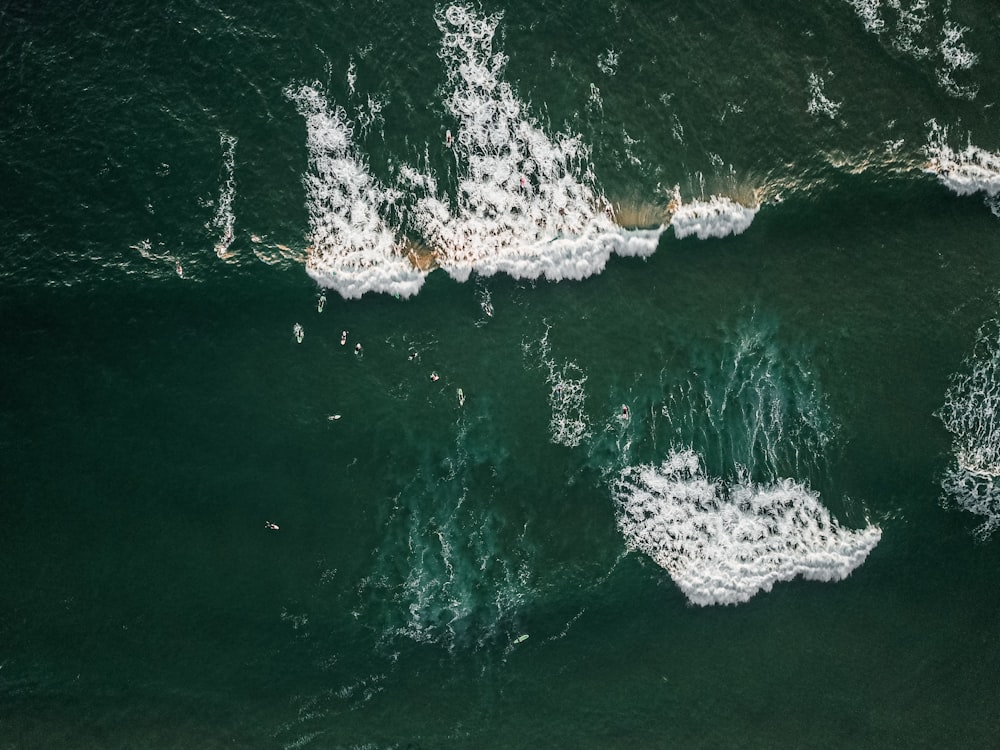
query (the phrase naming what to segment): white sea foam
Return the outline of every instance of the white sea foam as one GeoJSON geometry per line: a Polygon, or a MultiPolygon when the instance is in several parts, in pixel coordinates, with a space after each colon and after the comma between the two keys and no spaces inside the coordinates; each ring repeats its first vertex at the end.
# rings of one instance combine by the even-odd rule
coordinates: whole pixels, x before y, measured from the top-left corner
{"type": "Polygon", "coordinates": [[[843,529],[820,502],[818,494],[789,478],[767,485],[754,484],[744,477],[731,484],[707,477],[698,457],[692,450],[673,451],[660,466],[647,465],[625,469],[614,484],[619,526],[630,547],[642,551],[665,569],[692,604],[703,605],[744,603],[760,591],[770,591],[774,584],[800,576],[808,580],[835,581],[845,578],[862,563],[881,538],[881,529],[871,524],[860,530],[843,529]]]}
{"type": "Polygon", "coordinates": [[[686,203],[681,202],[679,196],[675,194],[675,198],[672,204],[674,208],[670,224],[673,228],[675,236],[679,239],[694,235],[700,239],[719,238],[743,233],[751,224],[758,211],[757,207],[750,208],[723,196],[713,196],[706,200],[697,200],[686,203]]]}
{"type": "Polygon", "coordinates": [[[978,84],[962,83],[956,80],[956,74],[966,73],[976,65],[979,57],[967,47],[962,38],[969,29],[956,24],[950,17],[951,5],[950,1],[931,9],[925,0],[845,0],[854,9],[867,31],[880,36],[885,35],[895,49],[917,60],[936,58],[937,62],[934,71],[936,81],[948,94],[957,98],[974,99],[978,92],[978,84]]]}
{"type": "Polygon", "coordinates": [[[939,415],[952,436],[955,463],[945,473],[942,483],[946,502],[986,518],[975,533],[982,538],[988,537],[1000,524],[1000,322],[991,321],[980,329],[974,351],[964,364],[964,370],[953,376],[939,415]]]}
{"type": "Polygon", "coordinates": [[[566,361],[560,365],[552,358],[548,338],[549,328],[540,342],[542,363],[548,372],[546,380],[550,387],[549,404],[551,409],[550,430],[550,439],[553,443],[570,447],[576,447],[591,436],[590,424],[585,409],[587,376],[576,362],[566,361]]]}
{"type": "Polygon", "coordinates": [[[1000,153],[990,152],[973,145],[969,139],[965,148],[959,151],[952,150],[948,142],[948,129],[932,120],[928,124],[930,128],[928,143],[926,150],[930,158],[927,170],[936,174],[942,183],[959,195],[968,195],[981,191],[990,196],[997,196],[1000,192],[1000,153]]]}
{"type": "MultiPolygon", "coordinates": [[[[842,103],[830,100],[825,94],[823,89],[825,82],[821,76],[815,73],[810,73],[809,80],[810,99],[807,105],[807,113],[814,115],[821,115],[833,119],[837,117],[842,103]]],[[[831,72],[826,75],[831,78],[831,72]]]]}
{"type": "Polygon", "coordinates": [[[883,31],[885,27],[885,23],[881,15],[881,5],[880,0],[846,0],[855,10],[859,17],[862,21],[867,31],[875,33],[879,33],[883,31]]]}
{"type": "Polygon", "coordinates": [[[444,103],[449,114],[457,120],[457,132],[452,147],[458,167],[458,191],[452,199],[441,195],[434,176],[404,169],[401,173],[418,196],[411,217],[416,228],[436,251],[438,265],[462,282],[473,272],[488,276],[501,271],[516,278],[581,279],[602,271],[612,252],[625,256],[647,256],[655,250],[661,230],[626,231],[613,222],[609,203],[595,190],[588,150],[578,136],[564,133],[550,137],[527,113],[508,83],[502,79],[506,56],[493,50],[493,42],[500,15],[483,15],[465,5],[453,5],[437,11],[435,19],[443,37],[439,55],[446,68],[448,95],[444,103]]]}
{"type": "Polygon", "coordinates": [[[307,272],[322,286],[333,289],[346,298],[357,298],[368,292],[385,292],[407,297],[416,293],[424,282],[424,275],[407,258],[398,231],[388,225],[384,217],[401,196],[395,191],[383,187],[372,175],[352,143],[353,128],[342,108],[330,106],[320,88],[316,85],[285,90],[306,120],[309,171],[305,178],[311,230],[311,242],[306,263],[307,272]]]}
{"type": "Polygon", "coordinates": [[[213,230],[219,233],[215,246],[216,255],[221,259],[227,259],[233,256],[229,249],[234,239],[234,231],[235,219],[232,206],[235,193],[235,182],[234,155],[237,139],[223,131],[220,135],[220,141],[223,152],[223,178],[215,214],[209,226],[213,230]]]}
{"type": "Polygon", "coordinates": [[[962,85],[955,80],[955,72],[968,70],[976,64],[978,57],[967,48],[962,39],[963,35],[969,29],[957,25],[950,20],[946,20],[942,29],[942,38],[938,47],[943,62],[936,71],[939,84],[952,95],[961,98],[974,99],[978,91],[978,86],[962,85]]]}

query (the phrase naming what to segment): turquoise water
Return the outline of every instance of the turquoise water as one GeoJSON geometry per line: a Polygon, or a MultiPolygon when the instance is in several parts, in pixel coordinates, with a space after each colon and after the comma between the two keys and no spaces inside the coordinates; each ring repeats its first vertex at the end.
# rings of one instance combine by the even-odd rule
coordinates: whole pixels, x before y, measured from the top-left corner
{"type": "Polygon", "coordinates": [[[405,3],[297,3],[274,8],[177,1],[157,7],[12,3],[0,8],[3,177],[0,327],[0,747],[522,748],[989,746],[999,730],[996,645],[1000,444],[991,419],[997,405],[1000,147],[995,111],[1000,17],[990,3],[823,2],[806,9],[763,9],[733,3],[457,6],[405,3]]]}

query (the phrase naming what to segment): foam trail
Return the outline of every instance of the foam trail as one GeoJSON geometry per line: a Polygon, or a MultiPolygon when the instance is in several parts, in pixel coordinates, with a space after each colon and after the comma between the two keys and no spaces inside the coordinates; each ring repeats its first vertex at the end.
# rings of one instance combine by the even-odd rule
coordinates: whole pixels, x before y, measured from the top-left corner
{"type": "Polygon", "coordinates": [[[224,176],[216,212],[210,224],[210,228],[220,233],[219,238],[215,245],[216,255],[221,259],[230,259],[233,254],[229,249],[234,239],[234,231],[235,217],[233,213],[232,205],[235,194],[234,154],[237,139],[223,131],[220,135],[220,141],[223,152],[223,160],[224,176]]]}
{"type": "Polygon", "coordinates": [[[450,649],[480,646],[498,637],[522,605],[533,596],[529,585],[531,556],[525,530],[512,529],[490,498],[491,489],[479,483],[483,465],[490,465],[489,458],[475,458],[469,454],[467,426],[462,425],[455,446],[439,462],[428,452],[423,466],[398,496],[384,527],[385,536],[377,549],[374,572],[364,581],[361,591],[369,601],[366,617],[381,624],[383,641],[391,643],[400,638],[423,643],[435,643],[450,649]]]}
{"type": "Polygon", "coordinates": [[[811,351],[781,344],[774,323],[752,319],[725,334],[725,345],[721,350],[705,348],[689,353],[692,372],[679,372],[673,382],[663,382],[665,402],[661,411],[670,430],[665,437],[671,444],[698,445],[704,458],[714,467],[744,466],[756,477],[772,480],[788,475],[817,477],[824,473],[826,451],[836,430],[827,408],[823,392],[811,369],[811,351]]]}
{"type": "Polygon", "coordinates": [[[926,150],[930,158],[927,171],[936,174],[940,182],[959,195],[970,195],[981,191],[991,197],[1000,195],[1000,153],[993,153],[973,145],[970,140],[964,149],[956,152],[948,145],[948,129],[932,120],[928,123],[930,127],[930,131],[926,150]]]}
{"type": "Polygon", "coordinates": [[[406,256],[403,243],[383,218],[400,195],[378,184],[352,145],[353,130],[342,107],[331,108],[317,85],[285,90],[306,120],[310,170],[304,179],[306,185],[311,231],[311,244],[306,263],[307,272],[322,286],[333,289],[347,299],[360,297],[367,292],[384,292],[407,297],[419,292],[425,277],[406,256]]]}
{"type": "Polygon", "coordinates": [[[699,457],[691,450],[672,451],[660,466],[648,465],[626,468],[614,484],[619,526],[630,548],[641,550],[667,571],[691,603],[701,606],[744,603],[761,591],[770,591],[775,583],[800,576],[808,580],[835,581],[845,578],[864,561],[881,538],[881,530],[872,524],[858,531],[842,528],[819,501],[818,494],[789,478],[765,485],[751,483],[745,476],[730,485],[708,477],[702,469],[699,457]]]}
{"type": "Polygon", "coordinates": [[[942,483],[945,502],[986,518],[974,533],[982,539],[989,537],[1000,525],[1000,323],[993,321],[980,328],[974,352],[965,362],[966,371],[955,375],[938,415],[952,435],[954,464],[946,470],[942,483]]]}
{"type": "Polygon", "coordinates": [[[751,224],[758,211],[757,207],[749,208],[726,197],[713,196],[706,200],[696,200],[689,203],[682,203],[677,193],[672,203],[673,212],[670,224],[674,231],[675,236],[679,239],[694,235],[700,239],[719,238],[743,233],[751,224]]]}
{"type": "Polygon", "coordinates": [[[458,168],[458,189],[453,201],[442,197],[435,178],[406,168],[401,174],[419,195],[412,218],[417,229],[437,252],[437,263],[456,279],[464,282],[473,271],[486,276],[502,271],[516,278],[581,279],[603,270],[612,252],[625,256],[649,256],[655,249],[662,229],[627,231],[615,224],[607,201],[595,191],[588,150],[578,136],[562,134],[550,138],[523,110],[522,105],[502,76],[507,57],[493,51],[493,38],[501,16],[483,16],[468,6],[452,5],[434,15],[443,38],[439,55],[446,66],[448,95],[444,106],[457,122],[457,134],[452,145],[458,168]]]}

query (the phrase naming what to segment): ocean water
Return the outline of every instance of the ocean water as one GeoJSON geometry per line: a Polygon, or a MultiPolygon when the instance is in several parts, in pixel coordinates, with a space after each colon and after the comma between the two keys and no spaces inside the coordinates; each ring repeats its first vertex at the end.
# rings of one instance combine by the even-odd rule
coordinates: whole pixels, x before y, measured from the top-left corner
{"type": "Polygon", "coordinates": [[[825,0],[813,4],[300,2],[30,3],[0,3],[0,354],[0,748],[362,748],[991,747],[1000,732],[1000,424],[1000,46],[1000,8],[985,0],[825,0]]]}

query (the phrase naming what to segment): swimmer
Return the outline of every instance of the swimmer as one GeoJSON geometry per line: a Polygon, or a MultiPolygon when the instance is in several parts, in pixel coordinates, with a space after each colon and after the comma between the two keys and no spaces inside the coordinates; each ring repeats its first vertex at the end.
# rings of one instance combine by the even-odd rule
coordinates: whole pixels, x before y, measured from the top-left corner
{"type": "Polygon", "coordinates": [[[439,376],[436,372],[432,372],[430,379],[435,382],[439,380],[439,376]]]}
{"type": "Polygon", "coordinates": [[[348,333],[345,329],[341,335],[340,343],[342,346],[346,344],[347,337],[348,333]]]}
{"type": "Polygon", "coordinates": [[[266,528],[270,530],[279,530],[279,526],[276,524],[266,520],[265,524],[265,528],[266,528]]]}

